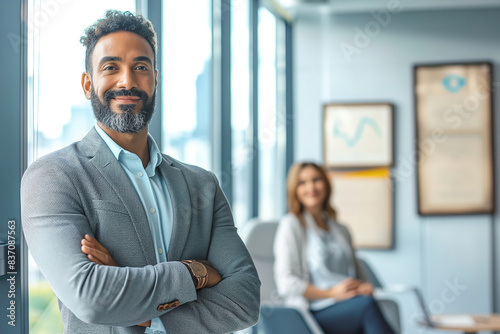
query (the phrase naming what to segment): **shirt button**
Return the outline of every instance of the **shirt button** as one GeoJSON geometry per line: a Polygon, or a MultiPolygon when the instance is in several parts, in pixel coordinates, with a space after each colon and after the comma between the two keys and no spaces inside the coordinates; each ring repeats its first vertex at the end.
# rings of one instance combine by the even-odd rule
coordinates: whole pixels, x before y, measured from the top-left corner
{"type": "Polygon", "coordinates": [[[153,214],[157,211],[153,208],[150,208],[150,212],[153,214]]]}
{"type": "Polygon", "coordinates": [[[143,173],[142,172],[138,172],[137,175],[138,177],[142,177],[143,175],[143,173]]]}
{"type": "Polygon", "coordinates": [[[160,248],[158,248],[158,253],[161,254],[163,253],[163,250],[160,248]]]}

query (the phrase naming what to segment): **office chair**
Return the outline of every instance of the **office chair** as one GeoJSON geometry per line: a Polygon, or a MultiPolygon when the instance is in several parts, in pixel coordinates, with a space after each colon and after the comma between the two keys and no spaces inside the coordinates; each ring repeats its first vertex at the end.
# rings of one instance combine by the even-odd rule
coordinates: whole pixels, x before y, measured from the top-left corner
{"type": "Polygon", "coordinates": [[[387,299],[387,297],[377,297],[377,293],[385,293],[384,288],[374,272],[367,262],[363,259],[358,257],[358,261],[366,279],[369,282],[374,286],[375,290],[375,297],[385,318],[397,334],[401,332],[400,316],[399,307],[396,301],[392,299],[387,299]]]}
{"type": "MultiPolygon", "coordinates": [[[[306,309],[284,306],[281,299],[277,293],[273,275],[274,265],[273,244],[278,222],[263,222],[257,219],[253,219],[246,224],[241,234],[242,238],[246,245],[257,269],[261,283],[261,306],[259,323],[252,329],[254,334],[259,333],[262,331],[267,334],[324,334],[324,333],[310,312],[306,309]]],[[[400,325],[398,304],[395,301],[386,299],[382,300],[377,299],[382,311],[390,325],[395,329],[396,333],[400,333],[400,325]]],[[[360,264],[369,281],[373,284],[375,288],[382,288],[380,282],[365,260],[360,260],[360,264]]]]}

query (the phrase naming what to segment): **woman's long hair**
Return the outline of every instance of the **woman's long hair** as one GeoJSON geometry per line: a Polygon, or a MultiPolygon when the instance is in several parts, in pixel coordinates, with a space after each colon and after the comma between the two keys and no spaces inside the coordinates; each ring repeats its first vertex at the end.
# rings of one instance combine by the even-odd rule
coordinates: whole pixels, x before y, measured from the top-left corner
{"type": "Polygon", "coordinates": [[[331,218],[336,219],[336,212],[330,203],[330,199],[332,192],[332,187],[324,169],[318,165],[312,162],[295,163],[289,170],[287,180],[287,188],[288,210],[296,216],[302,224],[304,224],[303,217],[304,206],[298,199],[297,194],[297,190],[299,183],[299,175],[302,170],[307,167],[312,167],[316,169],[325,183],[326,189],[326,195],[323,204],[323,209],[331,218]]]}

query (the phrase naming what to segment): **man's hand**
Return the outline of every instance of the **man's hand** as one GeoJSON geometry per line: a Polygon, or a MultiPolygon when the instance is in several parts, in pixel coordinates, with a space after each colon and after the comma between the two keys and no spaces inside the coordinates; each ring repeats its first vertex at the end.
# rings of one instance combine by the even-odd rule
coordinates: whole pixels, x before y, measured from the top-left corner
{"type": "Polygon", "coordinates": [[[359,294],[358,288],[360,287],[361,283],[360,281],[351,278],[347,278],[336,285],[329,290],[330,296],[335,299],[341,301],[339,300],[344,300],[349,299],[359,294]]]}
{"type": "MultiPolygon", "coordinates": [[[[86,254],[89,259],[96,264],[112,266],[118,266],[106,248],[100,244],[97,240],[91,237],[90,235],[86,234],[85,237],[81,241],[81,249],[84,254],[86,254]]],[[[151,320],[138,324],[138,326],[147,327],[151,326],[151,320]]]]}
{"type": "Polygon", "coordinates": [[[208,281],[205,287],[205,288],[209,288],[214,286],[218,284],[222,279],[221,275],[216,271],[208,261],[204,260],[198,260],[198,262],[200,262],[204,264],[208,272],[208,281]]]}
{"type": "Polygon", "coordinates": [[[86,234],[84,238],[81,242],[81,249],[83,253],[87,255],[88,259],[95,263],[102,265],[117,266],[116,262],[114,260],[111,256],[107,249],[103,246],[95,239],[90,236],[91,235],[86,234]]]}

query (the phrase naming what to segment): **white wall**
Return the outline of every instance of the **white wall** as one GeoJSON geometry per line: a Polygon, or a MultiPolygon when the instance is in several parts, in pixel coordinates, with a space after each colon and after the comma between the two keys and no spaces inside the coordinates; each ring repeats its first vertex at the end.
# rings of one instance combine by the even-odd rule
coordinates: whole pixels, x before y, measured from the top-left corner
{"type": "MultiPolygon", "coordinates": [[[[500,300],[497,279],[500,267],[496,262],[500,257],[500,252],[495,242],[500,238],[499,220],[498,215],[479,215],[436,217],[422,217],[417,215],[416,182],[414,163],[415,143],[412,65],[422,63],[451,62],[486,60],[493,62],[496,74],[500,58],[500,10],[408,12],[403,11],[391,15],[390,22],[348,61],[339,46],[342,42],[355,46],[356,27],[362,30],[375,18],[369,13],[337,15],[323,14],[298,15],[294,26],[295,88],[295,159],[322,161],[322,104],[330,102],[389,102],[395,105],[394,129],[395,167],[391,170],[395,180],[394,203],[394,248],[390,250],[364,250],[360,252],[372,265],[385,285],[408,284],[420,286],[432,311],[436,313],[487,313],[500,311],[495,305],[495,300],[500,300]],[[454,291],[447,286],[455,281],[463,288],[454,291]]],[[[405,334],[423,332],[414,325],[415,300],[410,296],[401,296],[405,334]]],[[[500,117],[496,117],[497,127],[500,117]]]]}

